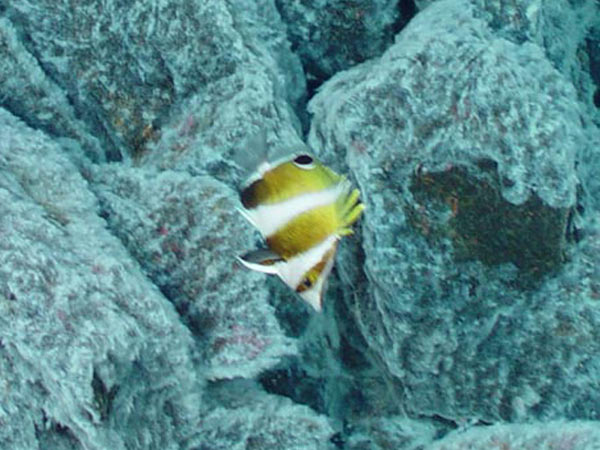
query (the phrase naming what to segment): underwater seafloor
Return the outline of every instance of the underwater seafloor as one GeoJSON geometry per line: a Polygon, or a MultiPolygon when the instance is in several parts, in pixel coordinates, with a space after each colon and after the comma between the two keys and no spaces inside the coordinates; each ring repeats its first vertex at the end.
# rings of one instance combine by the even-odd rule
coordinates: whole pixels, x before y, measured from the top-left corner
{"type": "Polygon", "coordinates": [[[593,0],[7,0],[0,0],[0,450],[150,449],[229,450],[600,449],[600,6],[593,0]],[[259,151],[248,144],[261,132],[272,149],[297,149],[304,141],[321,160],[359,186],[366,209],[353,236],[342,240],[321,313],[314,312],[278,279],[244,269],[234,257],[260,245],[260,235],[238,214],[238,189],[247,172],[236,162],[259,151]]]}

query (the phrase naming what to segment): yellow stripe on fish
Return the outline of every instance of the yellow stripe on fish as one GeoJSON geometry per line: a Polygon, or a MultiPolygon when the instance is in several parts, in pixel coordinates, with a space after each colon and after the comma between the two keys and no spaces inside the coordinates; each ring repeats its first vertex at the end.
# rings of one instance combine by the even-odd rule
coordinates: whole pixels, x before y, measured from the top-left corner
{"type": "Polygon", "coordinates": [[[363,204],[357,204],[358,196],[358,190],[355,189],[350,196],[339,195],[335,202],[310,209],[293,217],[280,228],[267,236],[266,241],[269,248],[286,260],[316,245],[332,234],[343,236],[353,233],[350,226],[356,221],[364,208],[363,204]],[[350,205],[346,202],[354,202],[350,205]]]}
{"type": "Polygon", "coordinates": [[[331,270],[339,238],[353,233],[351,226],[358,220],[365,206],[359,203],[359,189],[351,189],[348,181],[307,154],[300,154],[272,164],[264,162],[245,184],[240,196],[243,207],[242,214],[261,232],[269,248],[257,250],[239,258],[242,263],[251,269],[278,275],[291,288],[316,309],[320,311],[325,281],[331,270]]]}
{"type": "Polygon", "coordinates": [[[315,162],[313,158],[307,155],[300,155],[292,160],[273,167],[263,164],[259,170],[260,178],[249,185],[241,192],[241,201],[245,208],[253,208],[261,204],[271,204],[281,202],[301,194],[317,192],[341,181],[342,177],[327,167],[315,162]]]}

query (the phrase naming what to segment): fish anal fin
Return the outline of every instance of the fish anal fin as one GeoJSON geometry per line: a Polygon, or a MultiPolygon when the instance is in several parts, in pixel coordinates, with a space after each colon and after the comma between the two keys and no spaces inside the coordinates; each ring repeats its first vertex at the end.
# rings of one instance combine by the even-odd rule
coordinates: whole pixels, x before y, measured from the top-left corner
{"type": "Polygon", "coordinates": [[[242,264],[250,269],[264,273],[271,274],[275,274],[278,272],[277,263],[284,261],[280,256],[268,249],[257,249],[236,258],[242,263],[242,264]]]}
{"type": "Polygon", "coordinates": [[[315,311],[320,312],[322,308],[322,295],[323,297],[322,291],[316,290],[312,290],[301,295],[304,301],[308,303],[315,311]]]}

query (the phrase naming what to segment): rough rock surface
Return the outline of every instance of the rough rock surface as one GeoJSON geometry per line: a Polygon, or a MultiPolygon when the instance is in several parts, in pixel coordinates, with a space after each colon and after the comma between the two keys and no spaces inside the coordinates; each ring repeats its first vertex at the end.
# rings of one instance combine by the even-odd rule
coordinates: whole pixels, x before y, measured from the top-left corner
{"type": "Polygon", "coordinates": [[[298,58],[290,52],[272,1],[237,3],[233,7],[223,2],[194,2],[187,11],[170,2],[83,4],[73,10],[67,2],[25,2],[2,8],[0,99],[32,129],[2,110],[2,150],[5,199],[3,253],[2,299],[6,310],[2,340],[7,365],[1,448],[203,448],[217,444],[232,449],[232,430],[240,426],[248,436],[263,436],[287,448],[328,449],[331,430],[324,417],[305,407],[297,407],[257,389],[253,402],[234,408],[216,404],[205,391],[205,380],[227,384],[232,378],[250,378],[296,351],[294,341],[284,335],[275,319],[263,277],[244,271],[233,262],[235,255],[255,245],[253,230],[235,213],[235,192],[216,178],[226,178],[230,186],[236,185],[242,170],[229,162],[226,174],[217,167],[223,156],[272,118],[272,129],[285,137],[301,127],[293,112],[305,90],[298,58]],[[216,111],[212,116],[203,109],[197,122],[193,118],[193,102],[216,111]],[[296,438],[318,429],[312,440],[296,438]],[[291,424],[288,417],[303,417],[303,423],[291,424]],[[95,165],[105,160],[127,162],[95,165]],[[222,151],[212,137],[225,143],[222,151]]]}
{"type": "Polygon", "coordinates": [[[207,413],[202,422],[203,431],[194,448],[221,450],[259,450],[264,449],[309,450],[337,450],[331,439],[333,431],[327,416],[318,416],[308,407],[297,404],[286,398],[267,394],[256,384],[248,380],[239,380],[231,382],[217,383],[208,389],[207,413]]]}
{"type": "Polygon", "coordinates": [[[2,373],[0,447],[15,449],[59,448],[122,449],[138,446],[148,448],[176,448],[196,432],[194,424],[199,418],[203,375],[192,361],[192,335],[181,323],[173,307],[141,272],[138,263],[106,229],[104,221],[97,216],[98,204],[85,181],[57,144],[40,132],[32,130],[4,110],[0,110],[0,194],[0,227],[2,234],[0,241],[0,364],[2,373]]]}
{"type": "MultiPolygon", "coordinates": [[[[171,114],[176,114],[181,103],[194,95],[200,96],[206,109],[190,128],[197,132],[210,128],[215,120],[230,119],[231,125],[221,124],[218,132],[209,135],[231,140],[227,133],[233,133],[238,122],[247,118],[246,111],[278,107],[284,111],[288,98],[297,103],[304,90],[298,61],[289,51],[272,1],[238,2],[230,9],[225,1],[194,0],[183,4],[177,1],[163,0],[153,3],[137,0],[133,2],[108,1],[100,3],[93,1],[79,2],[75,9],[70,1],[23,1],[15,3],[9,14],[28,38],[27,50],[34,56],[45,74],[65,91],[78,116],[82,117],[105,148],[104,160],[120,160],[141,154],[160,134],[163,123],[169,123],[171,114]],[[261,37],[252,32],[252,22],[259,19],[269,22],[264,38],[269,38],[272,48],[260,48],[261,37]],[[237,18],[243,11],[251,25],[237,18]],[[244,106],[239,112],[234,108],[235,104],[244,106]],[[254,39],[244,38],[250,32],[254,39]]],[[[214,156],[221,153],[212,144],[214,156]]]]}
{"type": "Polygon", "coordinates": [[[208,176],[193,177],[184,172],[165,171],[158,173],[154,170],[109,165],[97,168],[91,178],[101,205],[101,213],[106,219],[109,227],[141,265],[148,277],[175,306],[188,327],[193,330],[197,340],[196,346],[211,378],[251,377],[274,364],[284,355],[296,353],[294,342],[284,336],[267,301],[268,293],[264,280],[245,270],[235,260],[234,256],[243,253],[254,246],[252,229],[245,221],[241,221],[236,210],[236,194],[228,187],[208,176]]]}
{"type": "Polygon", "coordinates": [[[306,1],[276,0],[277,7],[288,26],[289,38],[294,49],[301,58],[309,84],[315,87],[340,70],[344,70],[368,59],[379,55],[392,43],[400,21],[410,19],[410,12],[404,11],[405,17],[401,17],[402,13],[397,0],[328,0],[306,1]]]}
{"type": "MultiPolygon", "coordinates": [[[[478,15],[486,20],[496,36],[505,38],[514,43],[535,42],[545,53],[549,61],[576,85],[578,95],[584,106],[589,107],[588,113],[598,122],[599,111],[593,104],[594,94],[599,86],[597,70],[594,61],[598,46],[598,22],[600,18],[600,9],[594,0],[557,0],[550,2],[539,0],[497,0],[493,1],[481,0],[474,0],[478,15]]],[[[416,0],[416,6],[420,11],[438,0],[416,0]]]]}
{"type": "Polygon", "coordinates": [[[594,0],[508,0],[290,1],[286,0],[98,1],[0,1],[0,448],[68,450],[95,449],[223,449],[366,450],[444,448],[597,448],[600,358],[600,183],[598,159],[599,8],[594,0]],[[233,257],[261,243],[257,234],[236,212],[236,187],[254,161],[299,147],[310,126],[309,143],[324,160],[359,185],[367,209],[355,235],[342,241],[321,314],[314,314],[275,278],[243,270],[233,257]],[[304,105],[316,86],[333,75],[310,104],[311,118],[304,105]]]}
{"type": "Polygon", "coordinates": [[[357,423],[344,448],[348,450],[383,450],[388,449],[392,446],[406,450],[417,450],[426,448],[433,441],[436,427],[416,421],[411,421],[401,416],[390,416],[390,417],[375,419],[367,419],[357,423]]]}
{"type": "MultiPolygon", "coordinates": [[[[542,50],[530,43],[518,45],[496,36],[470,0],[435,2],[416,17],[398,36],[395,44],[382,57],[339,74],[326,84],[308,106],[314,115],[309,143],[322,151],[324,158],[335,159],[329,152],[345,152],[345,161],[356,177],[368,209],[363,222],[364,271],[368,282],[362,294],[346,297],[350,311],[375,360],[396,387],[406,408],[413,414],[443,417],[458,423],[464,416],[488,421],[517,420],[527,416],[597,418],[592,383],[599,348],[596,330],[600,320],[595,304],[596,288],[585,285],[597,276],[587,264],[597,263],[578,253],[570,263],[564,258],[574,239],[567,225],[576,205],[576,156],[587,144],[581,125],[581,112],[573,86],[547,60],[542,50]],[[559,402],[568,391],[572,402],[559,402]],[[573,289],[573,279],[578,279],[582,288],[573,289]]],[[[581,246],[597,247],[591,239],[581,246]]]]}
{"type": "Polygon", "coordinates": [[[46,75],[38,60],[27,50],[23,40],[19,38],[19,32],[6,17],[0,17],[0,104],[33,128],[40,129],[51,135],[62,138],[70,138],[77,141],[79,145],[85,149],[86,153],[95,159],[103,159],[104,155],[98,139],[91,134],[87,122],[77,118],[77,112],[69,100],[67,93],[51,78],[46,75]]]}
{"type": "Polygon", "coordinates": [[[482,450],[493,448],[507,449],[534,450],[545,448],[554,449],[592,450],[600,447],[600,432],[596,422],[575,422],[570,423],[564,422],[553,422],[542,424],[518,425],[500,425],[458,432],[427,447],[432,450],[456,450],[461,449],[482,450]]]}

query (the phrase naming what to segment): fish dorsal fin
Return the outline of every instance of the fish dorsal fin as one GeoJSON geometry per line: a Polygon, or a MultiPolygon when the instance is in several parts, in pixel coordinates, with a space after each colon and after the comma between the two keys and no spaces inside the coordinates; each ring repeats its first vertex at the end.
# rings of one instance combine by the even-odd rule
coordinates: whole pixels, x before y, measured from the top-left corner
{"type": "Polygon", "coordinates": [[[257,133],[250,136],[234,150],[232,157],[233,161],[242,169],[244,178],[249,177],[256,169],[260,164],[270,159],[270,154],[269,145],[267,139],[267,131],[264,129],[260,129],[257,133]]]}
{"type": "Polygon", "coordinates": [[[278,272],[277,263],[284,261],[280,256],[268,249],[258,249],[237,257],[238,260],[245,266],[252,270],[253,270],[269,274],[275,274],[278,272]]]}

